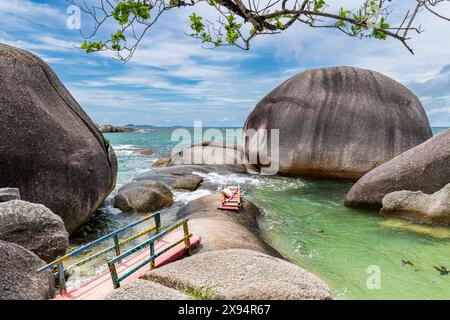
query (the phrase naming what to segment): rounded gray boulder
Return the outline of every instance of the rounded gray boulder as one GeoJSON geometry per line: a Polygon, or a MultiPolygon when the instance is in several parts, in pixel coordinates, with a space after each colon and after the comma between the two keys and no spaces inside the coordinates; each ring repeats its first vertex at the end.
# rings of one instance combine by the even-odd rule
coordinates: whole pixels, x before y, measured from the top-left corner
{"type": "Polygon", "coordinates": [[[48,262],[52,261],[58,257],[64,255],[67,249],[69,242],[69,236],[60,217],[54,214],[51,210],[40,204],[35,204],[19,200],[8,201],[0,204],[0,240],[18,244],[34,253],[42,259],[48,262]]]}
{"type": "Polygon", "coordinates": [[[57,77],[50,67],[41,59],[31,53],[0,43],[0,119],[3,136],[9,138],[0,140],[0,187],[19,187],[23,200],[43,204],[63,219],[67,231],[72,234],[85,223],[114,188],[117,174],[116,156],[94,124],[57,77]]]}
{"type": "Polygon", "coordinates": [[[177,153],[164,155],[153,164],[153,167],[187,166],[193,165],[211,167],[219,171],[226,171],[242,173],[246,173],[247,171],[244,154],[242,147],[234,143],[225,143],[213,141],[202,141],[204,142],[194,144],[177,153]]]}
{"type": "Polygon", "coordinates": [[[450,183],[445,186],[445,187],[431,195],[418,191],[398,191],[388,194],[384,197],[382,202],[383,206],[381,210],[381,214],[404,218],[415,222],[433,225],[450,225],[450,183]]]}
{"type": "Polygon", "coordinates": [[[351,189],[346,196],[345,204],[352,207],[375,208],[379,209],[382,205],[382,199],[386,194],[401,190],[420,191],[431,194],[441,189],[450,182],[450,130],[447,130],[412,149],[379,166],[362,177],[351,189]]]}
{"type": "Polygon", "coordinates": [[[160,182],[165,184],[170,187],[174,189],[180,189],[184,190],[193,191],[197,189],[204,179],[198,175],[193,173],[195,170],[187,168],[186,166],[176,166],[174,167],[166,167],[154,169],[150,170],[139,175],[133,180],[137,181],[141,181],[148,180],[160,182]]]}
{"type": "Polygon", "coordinates": [[[172,263],[146,273],[142,278],[155,281],[163,285],[177,289],[193,291],[210,299],[243,300],[257,300],[316,299],[327,300],[332,299],[331,291],[327,285],[313,274],[292,263],[255,251],[239,249],[232,249],[228,250],[220,250],[196,254],[190,257],[172,263]]]}
{"type": "Polygon", "coordinates": [[[335,67],[305,71],[289,79],[271,92],[259,102],[248,117],[244,126],[246,156],[251,163],[258,159],[255,165],[262,169],[270,164],[265,163],[266,159],[259,154],[262,145],[271,149],[271,129],[279,129],[279,174],[290,176],[300,176],[351,180],[355,181],[370,170],[425,141],[432,135],[428,119],[424,109],[417,97],[403,85],[377,72],[351,67],[335,67]],[[252,130],[268,129],[268,144],[261,143],[251,134],[252,130]]]}
{"type": "Polygon", "coordinates": [[[45,300],[53,298],[54,294],[54,285],[53,276],[48,272],[36,272],[39,268],[45,265],[45,262],[31,252],[18,245],[0,240],[0,300],[45,300]]]}
{"type": "Polygon", "coordinates": [[[172,193],[165,184],[154,181],[145,180],[143,181],[132,182],[121,187],[113,200],[113,206],[125,212],[137,212],[139,213],[152,212],[163,208],[172,206],[174,202],[172,193]]]}

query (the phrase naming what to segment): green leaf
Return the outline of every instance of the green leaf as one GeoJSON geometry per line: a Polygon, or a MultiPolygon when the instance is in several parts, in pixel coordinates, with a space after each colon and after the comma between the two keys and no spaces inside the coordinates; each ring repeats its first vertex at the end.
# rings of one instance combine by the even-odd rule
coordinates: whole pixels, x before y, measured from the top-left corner
{"type": "Polygon", "coordinates": [[[319,11],[324,8],[325,4],[325,0],[314,0],[314,11],[319,11]]]}
{"type": "Polygon", "coordinates": [[[96,42],[88,42],[85,40],[80,47],[80,49],[82,49],[86,51],[86,53],[91,53],[93,52],[102,50],[105,46],[105,45],[102,41],[96,42]]]}
{"type": "Polygon", "coordinates": [[[202,17],[198,16],[194,13],[193,14],[189,16],[191,23],[191,28],[195,33],[196,36],[198,36],[205,28],[204,24],[202,22],[202,17]]]}

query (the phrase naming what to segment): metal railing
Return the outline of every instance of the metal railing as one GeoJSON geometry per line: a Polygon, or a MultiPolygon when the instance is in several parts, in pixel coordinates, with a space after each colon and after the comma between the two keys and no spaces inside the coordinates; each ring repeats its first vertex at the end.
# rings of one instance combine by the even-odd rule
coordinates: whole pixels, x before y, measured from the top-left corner
{"type": "Polygon", "coordinates": [[[114,250],[115,250],[116,256],[121,256],[121,247],[130,242],[150,233],[155,230],[157,235],[161,229],[161,224],[160,213],[155,213],[128,225],[111,233],[101,237],[61,257],[59,257],[45,266],[39,269],[38,272],[42,272],[50,269],[54,271],[54,275],[58,280],[60,292],[61,296],[66,294],[65,273],[69,270],[87,263],[114,250]],[[64,261],[76,256],[85,251],[113,237],[114,245],[107,248],[71,265],[66,268],[63,266],[64,261]],[[124,232],[151,219],[154,219],[154,225],[121,241],[120,242],[119,235],[124,232]]]}
{"type": "Polygon", "coordinates": [[[156,265],[155,260],[160,256],[181,243],[184,242],[189,255],[192,256],[192,249],[190,239],[193,235],[189,233],[188,224],[188,219],[185,219],[168,228],[163,230],[148,240],[117,256],[108,261],[108,265],[113,283],[115,289],[119,288],[121,282],[146,265],[150,265],[150,269],[154,269],[156,265]],[[146,248],[149,248],[149,257],[119,277],[115,264],[119,263],[128,257],[141,250],[146,248]],[[155,242],[162,238],[179,227],[183,227],[184,237],[176,241],[158,252],[155,252],[155,242]]]}

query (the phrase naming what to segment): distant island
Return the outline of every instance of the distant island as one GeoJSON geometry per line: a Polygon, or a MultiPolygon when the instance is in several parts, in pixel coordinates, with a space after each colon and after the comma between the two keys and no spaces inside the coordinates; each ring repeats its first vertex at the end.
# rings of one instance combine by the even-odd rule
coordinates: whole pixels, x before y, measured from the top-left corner
{"type": "Polygon", "coordinates": [[[144,129],[153,128],[156,126],[152,125],[141,125],[137,124],[139,125],[133,124],[127,124],[124,126],[122,127],[135,128],[144,129]]]}
{"type": "Polygon", "coordinates": [[[114,126],[109,124],[107,125],[99,126],[98,128],[100,132],[105,133],[117,133],[130,132],[134,132],[138,130],[139,129],[133,128],[135,127],[125,126],[124,127],[114,126]]]}

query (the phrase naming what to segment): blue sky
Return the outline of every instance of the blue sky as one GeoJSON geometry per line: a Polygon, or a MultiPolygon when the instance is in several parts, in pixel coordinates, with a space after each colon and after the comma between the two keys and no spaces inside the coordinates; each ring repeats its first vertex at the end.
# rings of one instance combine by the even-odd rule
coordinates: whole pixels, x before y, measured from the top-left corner
{"type": "MultiPolygon", "coordinates": [[[[421,15],[420,22],[426,32],[413,38],[411,42],[416,54],[412,55],[397,41],[360,40],[349,38],[339,32],[298,26],[281,35],[264,37],[255,42],[250,52],[235,48],[203,49],[197,40],[184,36],[189,25],[188,18],[191,8],[170,12],[158,22],[147,36],[131,61],[125,64],[102,54],[86,54],[73,47],[83,41],[78,31],[66,29],[68,3],[64,0],[0,0],[0,41],[32,51],[48,62],[78,101],[95,122],[101,124],[111,123],[122,125],[129,123],[148,124],[161,126],[192,125],[194,120],[202,120],[205,126],[241,126],[249,113],[260,99],[272,89],[291,76],[306,69],[326,66],[349,65],[376,70],[394,78],[407,86],[418,95],[424,105],[433,126],[450,126],[450,42],[448,38],[450,23],[439,20],[427,14],[421,15]]],[[[81,22],[84,29],[90,26],[89,19],[83,15],[81,22]]],[[[450,5],[446,5],[440,12],[450,14],[450,5]]],[[[412,0],[402,0],[402,5],[409,5],[412,0]]],[[[339,2],[356,2],[351,0],[339,2]]]]}

